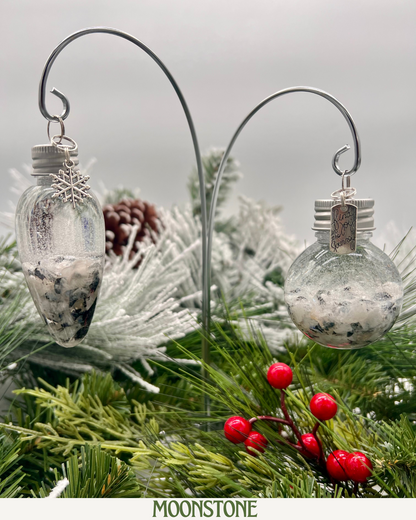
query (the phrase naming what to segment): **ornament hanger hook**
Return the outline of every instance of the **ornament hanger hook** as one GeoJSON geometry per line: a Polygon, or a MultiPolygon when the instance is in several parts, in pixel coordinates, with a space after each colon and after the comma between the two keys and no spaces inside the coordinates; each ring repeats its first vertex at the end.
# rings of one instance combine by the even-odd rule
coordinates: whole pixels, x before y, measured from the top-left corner
{"type": "MultiPolygon", "coordinates": [[[[207,253],[207,272],[205,292],[208,298],[207,311],[209,314],[211,265],[212,247],[215,215],[220,186],[226,163],[234,145],[240,134],[246,125],[257,112],[270,102],[279,97],[297,92],[302,92],[314,94],[322,97],[333,104],[341,113],[347,122],[352,135],[355,155],[354,163],[351,169],[347,170],[341,170],[338,164],[339,157],[349,149],[349,145],[345,145],[337,151],[333,159],[332,164],[334,171],[340,176],[345,176],[347,180],[347,190],[352,188],[348,188],[349,177],[355,173],[359,168],[361,163],[361,145],[356,127],[351,115],[341,102],[327,92],[312,87],[300,86],[296,86],[281,90],[269,96],[259,103],[246,117],[239,126],[232,137],[223,155],[217,174],[211,200],[210,212],[208,218],[207,253]]],[[[209,315],[206,319],[209,323],[209,315]]]]}
{"type": "Polygon", "coordinates": [[[347,144],[341,148],[337,151],[333,158],[332,165],[333,168],[336,173],[344,178],[344,176],[348,178],[355,173],[356,170],[353,169],[349,171],[345,170],[341,170],[338,164],[338,161],[341,155],[350,149],[350,146],[347,144]]]}
{"type": "MultiPolygon", "coordinates": [[[[42,113],[50,123],[51,120],[54,121],[65,120],[68,116],[70,112],[70,103],[69,101],[64,94],[57,89],[56,88],[52,88],[50,92],[54,95],[61,99],[63,106],[63,111],[60,116],[52,116],[52,118],[53,119],[49,119],[49,113],[48,115],[45,107],[46,115],[42,112],[42,113]]],[[[42,111],[42,107],[41,110],[42,111]]]]}
{"type": "MultiPolygon", "coordinates": [[[[148,47],[135,37],[125,32],[110,27],[90,27],[78,31],[68,36],[54,49],[47,60],[43,70],[39,86],[38,100],[40,112],[49,121],[59,122],[59,118],[64,121],[68,116],[70,111],[70,104],[65,95],[54,87],[50,92],[62,100],[63,106],[63,111],[60,116],[51,115],[46,108],[46,86],[50,70],[57,57],[64,48],[73,41],[85,35],[96,33],[107,34],[119,37],[132,43],[141,49],[160,67],[175,91],[178,97],[186,117],[193,144],[199,181],[199,193],[201,201],[202,249],[202,279],[203,291],[202,304],[203,326],[204,330],[208,331],[208,318],[209,314],[206,307],[209,303],[209,294],[207,288],[207,269],[206,264],[207,260],[207,215],[204,176],[201,155],[195,127],[187,103],[177,83],[168,69],[158,56],[148,47]]],[[[209,344],[204,334],[202,349],[202,357],[205,363],[209,365],[209,344]]],[[[207,377],[207,373],[203,367],[203,378],[207,377]]],[[[206,395],[206,410],[208,410],[208,399],[206,395]]]]}

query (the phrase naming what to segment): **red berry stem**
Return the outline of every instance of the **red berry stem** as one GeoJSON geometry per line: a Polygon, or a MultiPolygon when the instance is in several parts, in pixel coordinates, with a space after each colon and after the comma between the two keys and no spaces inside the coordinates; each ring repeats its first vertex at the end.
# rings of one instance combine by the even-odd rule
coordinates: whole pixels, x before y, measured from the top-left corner
{"type": "Polygon", "coordinates": [[[278,418],[271,416],[258,416],[250,419],[249,422],[250,424],[254,424],[257,420],[265,420],[270,421],[277,422],[281,424],[290,425],[290,422],[286,420],[279,418],[278,418]]]}
{"type": "MultiPolygon", "coordinates": [[[[275,422],[286,425],[291,426],[291,422],[287,420],[270,416],[259,416],[251,418],[248,422],[253,425],[257,420],[265,420],[275,422]]],[[[287,444],[293,448],[300,451],[302,448],[289,441],[285,439],[284,441],[276,440],[277,443],[282,444],[287,444]]],[[[279,432],[280,434],[280,430],[279,428],[279,432]]]]}
{"type": "Polygon", "coordinates": [[[291,428],[294,433],[300,444],[302,449],[308,452],[309,452],[304,443],[301,435],[299,431],[290,417],[285,404],[285,391],[281,389],[281,407],[286,420],[288,424],[291,428]]]}
{"type": "MultiPolygon", "coordinates": [[[[258,420],[265,420],[275,422],[289,426],[291,428],[299,442],[300,446],[297,445],[287,440],[277,442],[281,444],[286,444],[300,452],[304,451],[316,457],[306,446],[299,431],[288,413],[285,403],[285,392],[283,388],[281,391],[281,406],[285,419],[278,418],[271,416],[259,416],[251,418],[248,422],[252,425],[258,420]]],[[[318,444],[320,451],[318,461],[325,468],[325,460],[323,452],[322,444],[316,434],[317,430],[320,425],[318,421],[314,427],[313,434],[318,444]]]]}
{"type": "MultiPolygon", "coordinates": [[[[259,416],[251,418],[248,422],[253,425],[257,420],[263,420],[275,422],[286,425],[291,426],[292,426],[292,424],[290,420],[289,421],[284,419],[278,418],[271,416],[259,416]]],[[[284,441],[276,440],[277,443],[282,444],[286,444],[299,451],[301,451],[302,448],[289,441],[285,439],[284,441]]]]}
{"type": "Polygon", "coordinates": [[[325,464],[325,458],[324,456],[322,444],[320,440],[317,435],[317,431],[320,425],[319,421],[318,423],[317,421],[313,429],[312,434],[316,440],[318,444],[320,452],[319,457],[319,461],[325,464]]]}
{"type": "Polygon", "coordinates": [[[284,441],[278,440],[276,440],[276,443],[285,445],[285,444],[290,446],[292,448],[300,452],[302,451],[302,447],[295,444],[286,439],[284,441]]]}

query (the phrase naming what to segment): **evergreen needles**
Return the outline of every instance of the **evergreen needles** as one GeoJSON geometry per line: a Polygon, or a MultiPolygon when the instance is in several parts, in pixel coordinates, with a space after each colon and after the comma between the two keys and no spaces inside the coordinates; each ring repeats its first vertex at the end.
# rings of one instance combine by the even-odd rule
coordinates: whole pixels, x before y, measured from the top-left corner
{"type": "MultiPolygon", "coordinates": [[[[60,495],[61,498],[127,498],[140,497],[141,495],[137,481],[133,472],[126,464],[115,457],[101,450],[99,446],[92,446],[87,445],[81,447],[80,453],[76,452],[62,466],[62,476],[60,476],[58,470],[55,468],[55,478],[58,483],[60,477],[66,479],[69,483],[65,488],[60,495]]],[[[38,495],[44,499],[48,494],[49,490],[44,485],[38,495]]]]}
{"type": "MultiPolygon", "coordinates": [[[[205,367],[211,382],[201,380],[199,316],[201,292],[200,228],[195,179],[190,180],[192,207],[161,210],[163,229],[157,244],[141,244],[142,263],[137,271],[127,256],[110,259],[94,321],[85,343],[73,349],[45,348],[48,341],[24,284],[14,245],[6,241],[0,244],[0,370],[4,374],[17,373],[21,386],[8,415],[0,426],[0,496],[107,497],[145,496],[150,497],[416,497],[416,390],[415,315],[416,309],[415,251],[408,238],[392,254],[405,282],[405,306],[396,327],[380,341],[360,351],[346,352],[327,349],[299,339],[290,323],[283,302],[284,274],[297,251],[293,241],[282,232],[277,209],[242,198],[239,215],[217,228],[214,235],[213,268],[213,325],[209,339],[214,365],[205,367]],[[314,392],[328,392],[336,398],[340,413],[320,426],[319,435],[327,454],[335,449],[364,452],[373,462],[374,470],[367,484],[356,489],[349,482],[334,486],[325,469],[284,442],[296,442],[287,426],[257,422],[256,426],[269,442],[266,452],[255,458],[223,438],[223,424],[231,415],[283,417],[278,392],[270,387],[266,377],[267,369],[275,360],[290,364],[295,376],[285,403],[302,434],[311,431],[315,421],[307,407],[314,392]],[[212,407],[209,418],[200,411],[201,394],[210,394],[212,407]],[[42,375],[35,388],[34,375],[42,375]]],[[[203,159],[208,183],[212,188],[223,152],[214,150],[203,159]]],[[[229,187],[238,177],[237,164],[231,160],[222,186],[229,187]]]]}
{"type": "MultiPolygon", "coordinates": [[[[207,212],[209,215],[213,191],[219,167],[224,153],[224,149],[212,148],[202,156],[202,163],[204,172],[207,206],[207,212]]],[[[221,187],[219,191],[217,207],[219,209],[227,199],[235,182],[243,176],[239,170],[240,165],[234,158],[229,157],[225,166],[221,183],[221,187]]],[[[196,169],[194,168],[189,178],[188,187],[193,209],[194,215],[200,215],[201,209],[201,205],[199,191],[199,181],[196,169]]]]}
{"type": "MultiPolygon", "coordinates": [[[[401,333],[401,342],[397,345],[387,339],[374,347],[353,353],[335,351],[312,345],[293,347],[279,354],[278,360],[290,364],[296,377],[287,394],[287,408],[303,434],[310,431],[315,420],[307,408],[311,395],[318,391],[329,391],[337,400],[339,412],[335,419],[321,424],[320,435],[326,453],[339,449],[364,452],[373,462],[374,472],[366,485],[357,490],[348,483],[334,486],[324,469],[283,443],[292,434],[287,428],[265,423],[255,425],[269,441],[268,449],[256,459],[225,439],[222,430],[225,420],[233,414],[248,418],[259,415],[281,416],[279,393],[267,384],[267,367],[276,359],[259,333],[254,333],[249,341],[244,341],[234,327],[218,328],[217,335],[222,341],[211,340],[211,347],[216,356],[216,366],[209,367],[211,384],[204,383],[192,368],[154,366],[162,393],[140,404],[142,396],[130,382],[125,390],[108,375],[93,373],[74,383],[55,387],[41,380],[43,388],[18,390],[18,395],[33,403],[15,425],[3,424],[2,429],[17,432],[25,448],[24,459],[37,453],[45,453],[51,466],[57,471],[54,482],[48,481],[37,493],[45,494],[60,480],[75,470],[75,460],[80,465],[80,450],[87,445],[120,459],[135,472],[135,489],[149,497],[352,497],[415,497],[416,440],[414,421],[396,411],[397,396],[407,391],[405,402],[412,403],[416,366],[412,349],[403,347],[412,336],[401,333]],[[209,419],[200,414],[196,406],[203,391],[210,392],[213,413],[209,419]],[[60,463],[68,458],[64,472],[59,471],[60,463]],[[209,421],[209,432],[202,426],[209,421]]],[[[73,493],[97,493],[105,475],[113,472],[107,462],[102,466],[107,468],[95,482],[93,491],[85,478],[73,493]]],[[[178,343],[176,347],[199,364],[198,356],[188,351],[178,343]]]]}
{"type": "Polygon", "coordinates": [[[0,498],[14,498],[19,496],[22,489],[21,483],[25,476],[21,469],[21,466],[17,465],[21,457],[20,454],[21,443],[19,439],[13,439],[2,433],[0,436],[0,498]]]}

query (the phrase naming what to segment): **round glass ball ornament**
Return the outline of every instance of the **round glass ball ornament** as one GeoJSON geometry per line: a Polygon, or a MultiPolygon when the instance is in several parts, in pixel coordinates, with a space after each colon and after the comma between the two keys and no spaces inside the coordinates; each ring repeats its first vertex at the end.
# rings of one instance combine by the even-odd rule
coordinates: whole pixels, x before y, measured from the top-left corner
{"type": "Polygon", "coordinates": [[[357,207],[355,248],[344,254],[338,254],[330,247],[331,235],[331,218],[332,208],[338,202],[333,200],[315,200],[315,220],[316,242],[300,254],[289,269],[285,284],[285,300],[291,319],[301,332],[320,345],[338,349],[355,349],[364,347],[381,338],[394,324],[401,310],[403,299],[403,286],[401,277],[395,265],[388,256],[371,242],[372,233],[374,229],[374,199],[356,199],[349,201],[357,207]]]}
{"type": "Polygon", "coordinates": [[[86,335],[92,320],[103,275],[105,255],[105,229],[103,213],[99,202],[86,183],[88,176],[82,176],[76,168],[78,163],[77,148],[69,152],[52,144],[34,146],[32,150],[33,174],[37,179],[37,185],[29,187],[20,198],[16,212],[16,233],[18,249],[23,272],[29,289],[37,309],[54,340],[63,347],[72,347],[80,343],[86,335]]]}

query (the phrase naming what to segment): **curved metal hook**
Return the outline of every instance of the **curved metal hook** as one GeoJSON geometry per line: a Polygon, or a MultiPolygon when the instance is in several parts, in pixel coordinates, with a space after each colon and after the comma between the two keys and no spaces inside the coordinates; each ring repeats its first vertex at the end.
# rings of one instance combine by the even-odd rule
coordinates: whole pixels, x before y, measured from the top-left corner
{"type": "Polygon", "coordinates": [[[284,95],[296,92],[303,92],[315,94],[326,99],[338,108],[346,120],[352,133],[355,155],[355,159],[353,167],[349,170],[342,171],[338,165],[338,160],[341,154],[345,152],[350,148],[348,144],[344,146],[337,151],[333,159],[332,164],[334,171],[339,175],[351,176],[359,169],[361,162],[361,146],[357,130],[354,121],[346,108],[335,98],[330,94],[324,91],[310,87],[298,86],[285,89],[277,92],[266,98],[257,105],[246,117],[237,129],[224,153],[218,170],[211,201],[211,205],[208,220],[207,253],[207,269],[206,286],[203,291],[208,295],[206,309],[207,313],[206,322],[209,323],[210,319],[210,300],[212,241],[213,237],[215,214],[220,185],[227,160],[236,141],[241,132],[253,116],[263,107],[273,100],[284,95]]]}
{"type": "Polygon", "coordinates": [[[341,176],[348,175],[346,176],[351,176],[351,175],[356,172],[351,173],[347,171],[342,172],[339,167],[338,162],[340,156],[351,148],[350,147],[347,143],[346,145],[345,145],[337,151],[333,158],[332,162],[332,166],[335,172],[339,174],[339,172],[341,172],[341,176]]]}
{"type": "MultiPolygon", "coordinates": [[[[114,35],[129,41],[140,48],[155,61],[167,77],[175,91],[179,99],[185,114],[191,134],[195,153],[199,181],[201,204],[202,246],[202,279],[203,291],[202,306],[203,326],[205,330],[208,330],[208,321],[209,313],[206,307],[209,303],[209,294],[206,293],[207,281],[207,268],[206,264],[207,258],[207,217],[205,187],[202,163],[200,151],[194,124],[189,109],[182,93],[172,75],[164,64],[153,51],[152,51],[143,43],[131,35],[122,31],[116,29],[105,27],[93,27],[78,31],[70,35],[61,42],[53,51],[50,55],[44,67],[39,86],[39,107],[42,114],[48,121],[59,121],[60,117],[63,121],[68,117],[70,110],[70,103],[64,94],[57,89],[53,88],[51,92],[62,100],[63,106],[63,113],[59,116],[51,115],[48,111],[45,103],[46,91],[46,85],[49,73],[54,62],[62,50],[71,42],[87,34],[100,33],[104,33],[114,35]]],[[[207,364],[209,361],[209,347],[206,339],[204,337],[202,348],[202,358],[207,364]]],[[[206,398],[206,409],[208,412],[209,402],[206,398]]],[[[207,374],[203,367],[203,376],[207,374]]]]}
{"type": "Polygon", "coordinates": [[[46,115],[42,112],[42,108],[41,106],[41,111],[44,116],[48,121],[49,122],[58,122],[60,118],[62,120],[63,120],[67,118],[70,112],[70,105],[69,101],[64,94],[57,89],[56,88],[52,88],[50,92],[61,100],[63,104],[63,111],[60,116],[49,116],[45,108],[46,115]]]}

